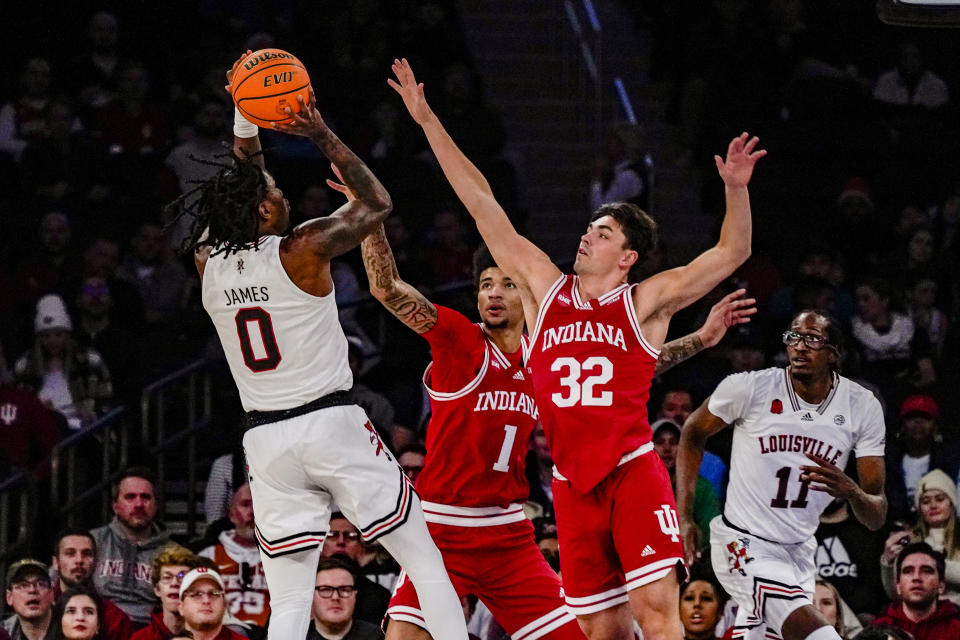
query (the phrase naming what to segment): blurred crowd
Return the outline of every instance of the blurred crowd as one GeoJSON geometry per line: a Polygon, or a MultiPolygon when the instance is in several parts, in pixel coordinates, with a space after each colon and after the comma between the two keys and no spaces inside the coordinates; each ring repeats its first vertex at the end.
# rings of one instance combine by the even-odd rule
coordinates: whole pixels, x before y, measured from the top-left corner
{"type": "MultiPolygon", "coordinates": [[[[135,405],[144,384],[201,356],[225,376],[222,353],[201,305],[194,266],[175,253],[184,230],[167,226],[160,208],[212,172],[208,164],[226,153],[233,113],[223,74],[240,51],[277,46],[292,51],[307,65],[324,119],[370,166],[391,192],[395,207],[385,226],[401,274],[436,301],[477,316],[468,282],[477,234],[384,78],[397,54],[412,59],[447,130],[487,176],[510,217],[522,222],[516,174],[502,155],[506,134],[470,58],[455,2],[362,0],[318,9],[305,3],[196,3],[187,22],[176,18],[176,8],[104,3],[101,11],[42,3],[13,8],[12,54],[0,75],[0,208],[6,212],[0,266],[0,479],[22,468],[45,477],[51,447],[119,405],[135,405]]],[[[760,311],[715,348],[655,379],[650,406],[656,449],[671,472],[684,420],[727,374],[786,364],[779,336],[799,308],[826,309],[845,329],[843,373],[877,394],[886,413],[888,526],[878,533],[864,529],[841,502],[830,505],[818,533],[816,602],[844,637],[872,637],[874,620],[924,639],[943,621],[960,620],[960,503],[960,406],[953,390],[960,379],[960,166],[953,153],[960,141],[958,39],[951,32],[896,30],[879,24],[868,5],[794,0],[622,3],[652,40],[652,80],[667,88],[666,112],[680,140],[675,160],[702,177],[702,224],[716,224],[721,213],[709,158],[743,127],[758,134],[771,154],[752,184],[755,254],[729,282],[675,318],[671,338],[699,327],[714,301],[743,286],[760,311]],[[907,589],[917,554],[936,564],[938,578],[921,589],[907,589]]],[[[116,481],[110,501],[116,518],[100,527],[39,534],[34,551],[2,575],[11,615],[2,627],[14,638],[69,637],[262,637],[270,600],[253,535],[253,514],[239,451],[239,404],[230,383],[215,394],[218,434],[201,445],[202,458],[212,463],[204,499],[206,530],[201,538],[172,540],[162,526],[151,469],[132,469],[116,481]]],[[[423,466],[429,409],[419,378],[429,359],[427,344],[367,299],[358,251],[335,262],[334,275],[356,383],[352,392],[413,480],[423,466]]],[[[399,568],[378,546],[366,544],[346,518],[334,517],[319,566],[311,632],[322,639],[352,629],[357,638],[375,637],[399,568]]],[[[262,131],[268,166],[291,197],[294,223],[331,213],[342,198],[324,184],[328,166],[315,149],[290,137],[262,131]]],[[[591,207],[613,197],[648,204],[649,181],[641,128],[615,127],[592,176],[584,176],[584,222],[591,207]]],[[[733,621],[730,605],[706,563],[683,588],[680,605],[689,638],[722,637],[733,621]]],[[[552,460],[541,429],[532,438],[526,467],[532,493],[527,506],[544,556],[560,571],[550,485],[552,460]]],[[[698,487],[697,520],[702,527],[722,511],[730,449],[730,431],[711,440],[698,487]]],[[[484,640],[504,636],[481,603],[467,596],[462,603],[473,634],[484,640]]],[[[651,269],[672,266],[669,236],[648,263],[651,269]]]]}

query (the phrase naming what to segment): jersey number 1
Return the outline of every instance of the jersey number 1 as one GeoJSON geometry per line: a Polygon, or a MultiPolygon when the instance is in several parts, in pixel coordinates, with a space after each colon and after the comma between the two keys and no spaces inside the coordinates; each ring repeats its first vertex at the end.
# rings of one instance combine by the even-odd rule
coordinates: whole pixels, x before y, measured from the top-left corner
{"type": "Polygon", "coordinates": [[[800,490],[795,500],[788,501],[786,497],[788,485],[793,468],[788,466],[784,466],[777,471],[776,476],[779,480],[777,495],[770,503],[772,508],[807,508],[807,497],[810,480],[800,480],[800,490]]]}
{"type": "Polygon", "coordinates": [[[235,316],[235,321],[244,361],[247,367],[254,372],[260,372],[275,369],[281,360],[281,355],[275,337],[270,315],[261,307],[239,309],[235,316]],[[255,334],[251,337],[251,325],[256,325],[255,334]]]}

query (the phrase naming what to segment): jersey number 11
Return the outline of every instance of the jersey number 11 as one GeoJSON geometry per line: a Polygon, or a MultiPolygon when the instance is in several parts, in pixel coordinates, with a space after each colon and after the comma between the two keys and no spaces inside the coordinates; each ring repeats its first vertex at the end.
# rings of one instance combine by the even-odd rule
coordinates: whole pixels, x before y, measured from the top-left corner
{"type": "Polygon", "coordinates": [[[788,502],[787,497],[788,485],[793,468],[789,466],[784,466],[777,471],[776,475],[779,479],[779,483],[776,497],[771,500],[770,505],[774,508],[806,508],[808,504],[807,497],[809,486],[809,480],[800,480],[800,489],[796,499],[788,502]]]}

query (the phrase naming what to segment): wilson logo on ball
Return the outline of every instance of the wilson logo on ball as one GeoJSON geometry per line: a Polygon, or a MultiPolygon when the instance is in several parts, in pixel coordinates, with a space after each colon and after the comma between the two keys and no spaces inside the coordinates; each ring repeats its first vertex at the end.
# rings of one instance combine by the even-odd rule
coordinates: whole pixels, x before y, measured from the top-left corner
{"type": "Polygon", "coordinates": [[[302,97],[304,105],[310,101],[310,78],[304,66],[294,55],[279,49],[264,49],[252,53],[242,60],[231,80],[230,92],[237,107],[248,121],[262,127],[270,127],[275,123],[291,122],[291,118],[284,108],[289,107],[292,113],[297,114],[301,108],[298,96],[302,97]]]}

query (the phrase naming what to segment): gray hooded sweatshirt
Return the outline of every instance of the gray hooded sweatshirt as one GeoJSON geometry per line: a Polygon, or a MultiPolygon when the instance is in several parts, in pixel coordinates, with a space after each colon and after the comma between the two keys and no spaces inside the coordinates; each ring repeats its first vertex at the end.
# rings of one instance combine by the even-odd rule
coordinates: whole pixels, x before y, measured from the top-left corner
{"type": "Polygon", "coordinates": [[[155,523],[151,525],[153,536],[142,543],[131,542],[125,536],[116,518],[107,525],[96,529],[91,532],[97,543],[97,564],[93,578],[95,587],[102,596],[111,600],[127,614],[136,624],[149,624],[151,613],[157,602],[152,583],[152,561],[159,549],[169,543],[169,534],[155,523]]]}

